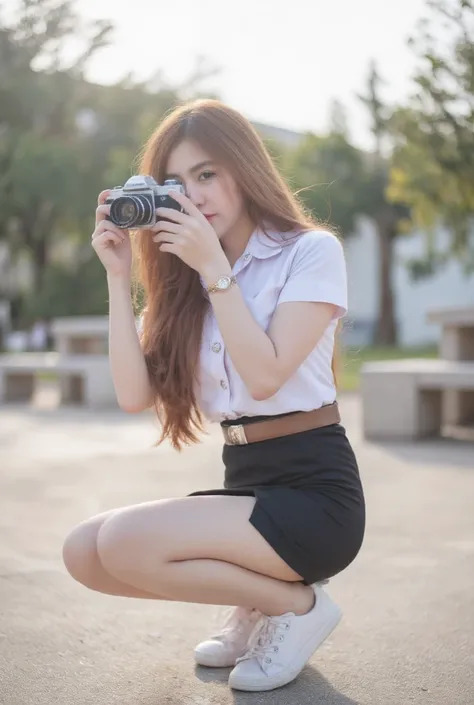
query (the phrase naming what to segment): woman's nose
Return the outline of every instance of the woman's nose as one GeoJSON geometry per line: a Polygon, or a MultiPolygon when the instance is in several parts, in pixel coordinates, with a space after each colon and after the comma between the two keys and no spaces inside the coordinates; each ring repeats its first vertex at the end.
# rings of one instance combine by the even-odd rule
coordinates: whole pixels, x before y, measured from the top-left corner
{"type": "Polygon", "coordinates": [[[202,206],[204,200],[203,195],[201,190],[195,187],[186,187],[186,195],[196,207],[202,206]]]}

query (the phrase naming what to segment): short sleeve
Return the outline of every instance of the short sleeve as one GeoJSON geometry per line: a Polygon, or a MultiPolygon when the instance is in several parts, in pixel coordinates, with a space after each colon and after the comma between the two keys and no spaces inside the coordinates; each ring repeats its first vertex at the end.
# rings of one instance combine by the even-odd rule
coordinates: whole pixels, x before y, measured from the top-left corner
{"type": "Polygon", "coordinates": [[[278,304],[293,301],[307,301],[331,303],[338,307],[334,318],[342,318],[347,312],[348,305],[347,296],[347,275],[346,264],[342,245],[335,235],[326,231],[311,231],[301,236],[295,246],[296,253],[290,266],[289,275],[279,295],[278,304]]]}

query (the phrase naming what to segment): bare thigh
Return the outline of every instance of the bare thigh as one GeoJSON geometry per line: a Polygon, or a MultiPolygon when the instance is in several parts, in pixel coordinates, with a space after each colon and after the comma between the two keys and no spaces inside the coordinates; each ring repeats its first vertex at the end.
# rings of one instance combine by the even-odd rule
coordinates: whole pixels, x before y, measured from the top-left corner
{"type": "Polygon", "coordinates": [[[113,574],[158,571],[160,567],[172,562],[202,559],[211,559],[231,563],[251,571],[283,581],[302,581],[301,577],[281,558],[249,521],[250,516],[255,505],[255,498],[244,496],[214,496],[189,497],[154,501],[114,511],[103,522],[98,534],[97,549],[104,566],[114,566],[113,574]]]}

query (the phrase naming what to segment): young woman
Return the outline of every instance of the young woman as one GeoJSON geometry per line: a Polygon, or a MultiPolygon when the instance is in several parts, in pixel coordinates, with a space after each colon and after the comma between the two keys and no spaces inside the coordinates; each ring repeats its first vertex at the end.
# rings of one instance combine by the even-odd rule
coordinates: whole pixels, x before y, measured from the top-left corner
{"type": "Polygon", "coordinates": [[[222,632],[195,647],[195,661],[206,666],[233,666],[228,682],[232,688],[252,691],[269,690],[293,681],[342,616],[321,584],[347,567],[360,551],[365,527],[364,499],[356,459],[339,417],[332,365],[336,327],[347,308],[346,271],[342,246],[336,236],[307,217],[277,171],[253,127],[239,113],[217,101],[206,100],[181,107],[167,117],[148,142],[139,171],[162,183],[167,178],[179,179],[186,192],[172,195],[185,212],[159,208],[156,227],[135,232],[134,239],[146,301],[138,334],[131,298],[131,236],[107,220],[106,191],[100,195],[92,244],[106,270],[110,296],[110,363],[118,401],[123,410],[136,413],[155,405],[165,438],[176,448],[197,441],[206,421],[221,423],[223,437],[224,489],[202,490],[186,497],[155,501],[111,511],[82,522],[66,539],[63,558],[71,575],[89,588],[111,595],[234,606],[222,632]]]}

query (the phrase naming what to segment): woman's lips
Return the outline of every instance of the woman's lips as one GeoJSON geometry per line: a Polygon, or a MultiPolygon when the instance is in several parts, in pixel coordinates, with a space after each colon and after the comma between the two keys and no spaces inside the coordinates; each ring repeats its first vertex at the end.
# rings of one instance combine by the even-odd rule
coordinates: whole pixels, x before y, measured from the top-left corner
{"type": "Polygon", "coordinates": [[[213,218],[214,218],[216,214],[208,214],[210,215],[205,215],[206,219],[209,221],[213,218]]]}

